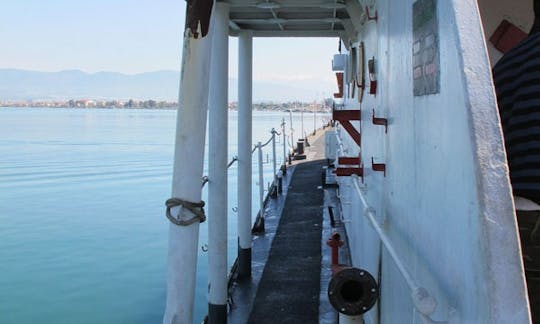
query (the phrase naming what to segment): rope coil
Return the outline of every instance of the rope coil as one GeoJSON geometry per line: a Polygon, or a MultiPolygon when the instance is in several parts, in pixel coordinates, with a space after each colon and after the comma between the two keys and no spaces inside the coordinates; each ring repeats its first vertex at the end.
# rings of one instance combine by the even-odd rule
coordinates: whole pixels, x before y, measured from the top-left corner
{"type": "Polygon", "coordinates": [[[176,225],[181,226],[188,226],[193,224],[197,222],[203,223],[206,219],[204,208],[205,202],[201,201],[197,203],[186,201],[179,198],[171,198],[166,201],[165,205],[167,206],[166,215],[170,222],[176,225]],[[171,212],[171,208],[175,207],[180,207],[189,210],[195,216],[188,220],[185,220],[172,216],[171,212]]]}

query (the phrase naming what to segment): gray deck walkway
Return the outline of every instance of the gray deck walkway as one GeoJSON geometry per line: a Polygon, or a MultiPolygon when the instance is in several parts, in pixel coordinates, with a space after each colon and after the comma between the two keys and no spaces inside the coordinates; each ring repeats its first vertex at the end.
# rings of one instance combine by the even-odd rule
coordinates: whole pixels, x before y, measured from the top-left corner
{"type": "Polygon", "coordinates": [[[324,151],[324,137],[320,136],[309,148],[311,159],[296,165],[288,191],[278,228],[271,247],[267,262],[262,275],[248,323],[317,323],[319,319],[319,304],[321,261],[321,243],[323,192],[321,185],[321,171],[325,162],[321,155],[324,151]]]}
{"type": "Polygon", "coordinates": [[[317,323],[319,319],[319,304],[321,261],[321,243],[323,192],[321,185],[321,176],[322,168],[325,163],[323,159],[324,147],[324,136],[319,136],[307,150],[308,160],[296,164],[288,190],[280,220],[257,291],[248,323],[317,323]]]}
{"type": "Polygon", "coordinates": [[[321,262],[321,239],[323,191],[317,187],[321,185],[320,171],[325,161],[311,161],[297,165],[293,176],[281,218],[259,286],[251,314],[248,323],[318,323],[321,262]]]}
{"type": "Polygon", "coordinates": [[[315,136],[310,137],[311,146],[306,149],[307,160],[294,161],[284,178],[284,192],[275,199],[269,199],[265,209],[265,233],[254,237],[252,249],[252,276],[249,280],[233,281],[230,293],[228,323],[319,323],[319,304],[321,275],[326,276],[321,270],[321,249],[322,235],[324,194],[321,185],[321,177],[322,167],[325,163],[324,156],[324,130],[319,130],[315,136]]]}

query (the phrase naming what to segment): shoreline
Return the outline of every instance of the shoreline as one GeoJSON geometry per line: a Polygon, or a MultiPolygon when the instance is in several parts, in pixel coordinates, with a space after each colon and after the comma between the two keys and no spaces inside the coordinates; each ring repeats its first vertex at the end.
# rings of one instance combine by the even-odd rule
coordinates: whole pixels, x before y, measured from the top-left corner
{"type": "MultiPolygon", "coordinates": [[[[163,111],[174,111],[178,109],[178,107],[165,107],[161,108],[153,107],[155,108],[147,107],[80,107],[58,106],[45,106],[29,105],[25,106],[19,105],[0,105],[0,109],[63,109],[86,110],[96,109],[101,110],[129,110],[140,111],[144,110],[163,111]]],[[[283,112],[302,113],[300,112],[309,113],[313,113],[315,110],[308,108],[301,109],[301,108],[288,109],[290,108],[263,108],[257,107],[254,103],[253,107],[253,111],[270,112],[283,112]]],[[[330,113],[332,109],[325,107],[317,107],[315,111],[318,113],[330,113]]],[[[236,107],[234,108],[229,107],[227,111],[237,111],[236,107]]]]}

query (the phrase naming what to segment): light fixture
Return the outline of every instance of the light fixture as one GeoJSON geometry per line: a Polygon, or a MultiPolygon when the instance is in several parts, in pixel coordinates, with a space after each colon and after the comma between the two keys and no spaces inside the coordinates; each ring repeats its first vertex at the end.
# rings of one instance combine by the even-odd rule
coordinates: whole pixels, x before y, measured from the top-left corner
{"type": "Polygon", "coordinates": [[[279,3],[268,1],[266,2],[260,2],[256,4],[256,7],[260,9],[276,9],[281,7],[279,3]]]}

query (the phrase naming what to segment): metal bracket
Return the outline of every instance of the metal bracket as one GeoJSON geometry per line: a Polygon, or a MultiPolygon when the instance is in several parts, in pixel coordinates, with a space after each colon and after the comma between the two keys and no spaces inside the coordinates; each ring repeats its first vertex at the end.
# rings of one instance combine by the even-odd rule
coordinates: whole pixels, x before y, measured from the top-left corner
{"type": "Polygon", "coordinates": [[[333,120],[338,120],[345,129],[357,144],[360,148],[361,144],[361,135],[352,124],[351,121],[361,121],[361,112],[358,110],[333,110],[332,116],[333,120]]]}
{"type": "Polygon", "coordinates": [[[372,170],[375,171],[379,172],[383,172],[384,178],[386,175],[386,164],[380,163],[374,163],[374,159],[373,156],[371,160],[372,162],[372,170]]]}
{"type": "Polygon", "coordinates": [[[387,133],[388,120],[387,118],[383,118],[375,117],[375,111],[373,108],[372,117],[372,123],[375,125],[380,125],[385,127],[385,133],[387,133]]]}
{"type": "Polygon", "coordinates": [[[366,6],[366,16],[368,21],[375,20],[373,21],[378,22],[378,12],[376,9],[375,14],[374,16],[370,16],[369,6],[366,6]]]}
{"type": "Polygon", "coordinates": [[[349,167],[339,167],[333,171],[338,177],[343,176],[347,176],[356,175],[362,178],[362,183],[364,178],[364,168],[361,162],[360,157],[338,157],[338,165],[346,165],[349,167]]]}
{"type": "Polygon", "coordinates": [[[342,72],[336,72],[336,78],[339,92],[333,94],[334,98],[337,99],[343,98],[343,91],[344,73],[342,72]]]}

